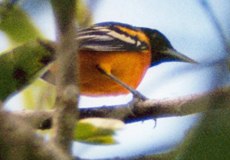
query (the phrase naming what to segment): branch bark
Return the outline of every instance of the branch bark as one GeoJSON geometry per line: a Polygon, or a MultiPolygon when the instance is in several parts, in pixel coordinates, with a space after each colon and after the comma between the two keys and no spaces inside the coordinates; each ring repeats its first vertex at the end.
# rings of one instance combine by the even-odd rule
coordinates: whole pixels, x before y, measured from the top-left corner
{"type": "Polygon", "coordinates": [[[55,105],[56,110],[53,117],[53,126],[55,135],[54,138],[54,142],[60,146],[64,151],[70,152],[71,147],[71,143],[73,139],[75,127],[76,127],[77,111],[77,107],[79,91],[78,85],[79,81],[78,63],[78,56],[77,45],[74,39],[76,34],[75,21],[74,17],[75,15],[75,6],[76,0],[51,0],[52,7],[53,7],[56,19],[57,29],[58,34],[57,41],[57,51],[58,59],[56,63],[58,63],[57,88],[57,95],[55,105]]]}
{"type": "MultiPolygon", "coordinates": [[[[95,117],[110,118],[114,118],[119,119],[125,122],[125,123],[129,123],[146,120],[148,119],[159,118],[178,116],[183,116],[207,111],[211,103],[212,105],[212,109],[221,109],[230,108],[230,102],[229,104],[230,94],[230,86],[227,87],[200,94],[186,96],[178,98],[173,99],[153,100],[147,100],[142,102],[138,102],[135,106],[129,106],[128,104],[112,106],[104,106],[92,108],[83,108],[79,109],[80,113],[79,119],[86,118],[95,117]]],[[[52,117],[55,112],[51,110],[45,111],[25,111],[18,112],[12,112],[13,116],[18,116],[29,122],[34,128],[46,129],[50,128],[52,121],[52,117]]]]}
{"type": "Polygon", "coordinates": [[[43,138],[39,137],[36,133],[34,129],[19,117],[18,116],[14,117],[11,113],[1,110],[0,113],[0,123],[1,121],[0,130],[0,159],[16,159],[20,160],[24,159],[28,159],[61,160],[70,160],[71,158],[68,154],[64,153],[61,149],[54,145],[55,144],[51,141],[47,141],[45,142],[43,138]]]}

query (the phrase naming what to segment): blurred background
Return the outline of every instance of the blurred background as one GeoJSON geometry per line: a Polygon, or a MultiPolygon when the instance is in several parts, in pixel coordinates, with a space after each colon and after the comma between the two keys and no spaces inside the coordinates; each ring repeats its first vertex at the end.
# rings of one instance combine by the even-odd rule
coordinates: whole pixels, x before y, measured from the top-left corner
{"type": "MultiPolygon", "coordinates": [[[[139,91],[150,99],[155,99],[174,98],[193,94],[206,92],[218,87],[226,86],[229,82],[229,75],[228,66],[220,61],[227,57],[221,39],[216,28],[213,24],[209,14],[205,11],[201,0],[190,0],[186,1],[182,0],[166,0],[162,1],[154,0],[147,0],[143,1],[137,0],[118,0],[114,1],[98,0],[84,0],[83,2],[92,14],[91,21],[95,23],[110,21],[120,22],[138,26],[156,29],[162,32],[171,42],[175,49],[199,63],[198,65],[183,63],[165,63],[149,69],[146,75],[138,88],[139,91]]],[[[157,124],[154,129],[155,121],[151,120],[126,125],[122,130],[117,131],[115,137],[117,144],[113,145],[92,145],[78,142],[74,142],[73,154],[85,158],[128,157],[148,153],[160,153],[175,149],[183,140],[189,130],[196,125],[202,115],[197,114],[188,116],[157,119],[157,124]]],[[[53,14],[48,0],[24,0],[19,3],[29,14],[44,36],[55,41],[55,27],[53,14]]],[[[48,97],[50,90],[42,91],[37,82],[35,84],[26,89],[23,93],[17,94],[9,100],[5,106],[6,110],[15,110],[38,108],[35,106],[42,106],[39,103],[40,99],[36,100],[32,97],[44,94],[48,97]],[[29,94],[31,97],[30,101],[24,96],[29,94]]],[[[229,39],[230,31],[229,11],[230,4],[230,0],[209,0],[208,2],[217,18],[225,33],[229,39]]],[[[132,98],[132,94],[127,96],[107,97],[96,98],[81,96],[80,107],[90,107],[128,103],[132,98]]],[[[1,52],[9,48],[10,44],[5,34],[0,31],[0,50],[1,52]]],[[[45,109],[47,105],[42,105],[45,109]]],[[[52,86],[48,86],[53,90],[52,86]]]]}

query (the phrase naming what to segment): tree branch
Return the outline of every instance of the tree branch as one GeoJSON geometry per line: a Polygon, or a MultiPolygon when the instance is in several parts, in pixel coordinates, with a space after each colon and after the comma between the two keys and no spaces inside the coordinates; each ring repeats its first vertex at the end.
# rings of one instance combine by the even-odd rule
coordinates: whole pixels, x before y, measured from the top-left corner
{"type": "Polygon", "coordinates": [[[77,45],[75,41],[76,32],[74,16],[75,16],[75,6],[76,0],[50,0],[55,14],[58,34],[57,41],[57,51],[58,59],[56,63],[58,64],[57,87],[57,95],[55,105],[56,110],[53,117],[53,125],[55,132],[54,140],[64,151],[70,152],[71,147],[71,143],[73,139],[75,127],[76,127],[77,109],[79,90],[78,85],[79,81],[78,60],[78,56],[77,45]]]}
{"type": "Polygon", "coordinates": [[[208,109],[209,104],[217,103],[215,110],[216,109],[224,108],[229,107],[222,101],[229,101],[230,93],[230,87],[227,87],[223,89],[219,89],[206,93],[192,95],[174,99],[152,100],[147,100],[143,102],[140,102],[131,108],[127,108],[131,106],[126,105],[103,107],[84,109],[80,109],[80,118],[95,117],[114,118],[122,120],[126,123],[130,123],[143,120],[155,118],[171,117],[176,116],[181,116],[204,112],[208,109]]]}
{"type": "MultiPolygon", "coordinates": [[[[56,146],[54,144],[52,141],[47,141],[45,142],[43,138],[40,138],[27,122],[23,121],[20,117],[12,115],[12,113],[6,112],[1,110],[0,113],[0,123],[1,121],[0,130],[0,159],[33,159],[66,160],[70,160],[71,158],[70,156],[65,153],[56,146]]],[[[33,119],[32,117],[28,119],[33,119]]]]}
{"type": "MultiPolygon", "coordinates": [[[[85,118],[95,117],[110,118],[114,118],[122,120],[126,123],[130,123],[155,118],[160,118],[178,116],[183,116],[207,111],[209,105],[211,104],[216,107],[212,109],[222,109],[230,107],[229,99],[230,95],[230,86],[227,87],[200,94],[186,96],[178,98],[173,99],[153,100],[147,100],[143,102],[139,102],[134,106],[132,107],[127,104],[121,105],[111,106],[107,106],[91,108],[80,108],[80,119],[85,118]]],[[[18,112],[12,112],[13,116],[18,116],[29,122],[34,128],[46,129],[50,128],[52,121],[53,112],[55,112],[51,110],[47,111],[25,111],[18,112]]]]}

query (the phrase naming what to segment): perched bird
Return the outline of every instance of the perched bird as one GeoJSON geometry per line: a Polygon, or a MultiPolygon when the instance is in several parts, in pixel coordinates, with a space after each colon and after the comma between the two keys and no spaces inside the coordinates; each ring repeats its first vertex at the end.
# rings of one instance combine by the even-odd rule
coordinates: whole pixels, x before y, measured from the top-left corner
{"type": "MultiPolygon", "coordinates": [[[[104,23],[100,23],[78,31],[76,38],[76,43],[77,41],[79,46],[80,84],[80,92],[82,95],[95,96],[116,95],[127,94],[130,92],[139,97],[144,99],[145,97],[135,90],[142,80],[148,68],[164,62],[175,61],[179,61],[192,63],[196,63],[195,61],[181,54],[174,49],[169,41],[162,33],[157,30],[141,27],[136,27],[126,24],[114,22],[106,22],[104,23]]],[[[55,75],[57,65],[54,63],[50,69],[50,74],[55,75]]]]}

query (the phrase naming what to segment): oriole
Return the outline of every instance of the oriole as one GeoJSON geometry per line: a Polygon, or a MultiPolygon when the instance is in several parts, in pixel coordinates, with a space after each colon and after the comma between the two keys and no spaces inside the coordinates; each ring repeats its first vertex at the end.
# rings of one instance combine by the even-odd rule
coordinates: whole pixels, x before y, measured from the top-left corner
{"type": "MultiPolygon", "coordinates": [[[[76,38],[76,42],[79,44],[80,82],[80,93],[83,95],[93,96],[116,95],[127,94],[131,91],[134,95],[138,93],[135,89],[138,87],[148,68],[156,65],[162,62],[173,61],[180,61],[193,63],[197,63],[189,58],[181,54],[174,49],[168,39],[159,31],[147,28],[130,26],[131,25],[114,22],[106,22],[104,23],[100,23],[78,31],[76,38]]],[[[50,69],[51,73],[55,75],[56,69],[56,65],[54,64],[50,69]]]]}

